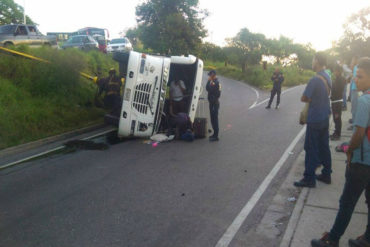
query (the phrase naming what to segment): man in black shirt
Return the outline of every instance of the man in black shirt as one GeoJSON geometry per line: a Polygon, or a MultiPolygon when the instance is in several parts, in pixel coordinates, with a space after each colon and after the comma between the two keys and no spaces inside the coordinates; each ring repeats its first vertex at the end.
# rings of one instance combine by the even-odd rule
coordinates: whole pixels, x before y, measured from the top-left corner
{"type": "Polygon", "coordinates": [[[208,97],[210,113],[212,127],[214,132],[212,136],[208,137],[210,141],[217,141],[219,140],[218,136],[219,132],[218,113],[219,109],[220,102],[219,104],[219,99],[221,92],[221,86],[216,76],[216,70],[212,70],[208,73],[209,77],[209,78],[206,85],[206,89],[208,93],[208,97]]]}
{"type": "Polygon", "coordinates": [[[332,89],[331,98],[331,104],[332,108],[333,120],[335,124],[335,129],[334,133],[330,136],[331,140],[339,140],[341,135],[341,129],[342,125],[341,116],[342,112],[343,94],[344,88],[346,84],[346,80],[343,76],[343,70],[342,66],[338,65],[336,65],[334,69],[335,80],[334,81],[332,89]]]}

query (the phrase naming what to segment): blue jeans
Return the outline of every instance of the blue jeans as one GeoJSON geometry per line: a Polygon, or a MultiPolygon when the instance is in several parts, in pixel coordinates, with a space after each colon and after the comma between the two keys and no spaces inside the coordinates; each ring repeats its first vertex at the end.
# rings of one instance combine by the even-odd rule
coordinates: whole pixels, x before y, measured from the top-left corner
{"type": "Polygon", "coordinates": [[[368,223],[367,228],[365,233],[365,237],[370,241],[370,187],[370,166],[357,163],[348,166],[345,174],[346,180],[345,184],[340,201],[339,211],[338,211],[335,222],[330,232],[330,238],[333,240],[338,241],[345,231],[351,219],[352,214],[359,199],[363,191],[365,190],[365,194],[366,200],[368,207],[368,223]]]}
{"type": "Polygon", "coordinates": [[[311,182],[316,182],[316,177],[315,172],[317,167],[322,164],[323,165],[322,174],[330,176],[332,169],[331,155],[329,145],[329,118],[319,123],[307,123],[307,127],[304,148],[306,152],[305,155],[305,163],[304,180],[311,182]]]}

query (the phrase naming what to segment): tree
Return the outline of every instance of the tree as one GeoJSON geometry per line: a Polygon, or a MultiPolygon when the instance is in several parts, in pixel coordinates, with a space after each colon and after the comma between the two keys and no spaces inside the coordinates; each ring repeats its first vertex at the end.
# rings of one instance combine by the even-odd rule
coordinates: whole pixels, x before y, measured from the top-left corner
{"type": "Polygon", "coordinates": [[[128,29],[125,33],[125,37],[128,38],[133,46],[136,47],[139,42],[140,42],[139,38],[140,34],[140,29],[136,27],[137,28],[132,28],[128,29]]]}
{"type": "Polygon", "coordinates": [[[297,58],[297,63],[300,68],[307,69],[312,69],[312,60],[314,56],[315,52],[315,51],[311,46],[311,44],[306,45],[298,44],[294,44],[292,47],[293,53],[296,54],[297,58]]]}
{"type": "Polygon", "coordinates": [[[284,36],[280,36],[280,38],[278,39],[267,40],[267,46],[268,54],[266,55],[271,55],[275,56],[278,64],[280,64],[281,60],[287,59],[293,52],[293,48],[292,50],[293,45],[293,41],[290,39],[284,36]]]}
{"type": "Polygon", "coordinates": [[[203,44],[201,48],[200,57],[204,60],[216,61],[220,61],[224,62],[228,59],[227,58],[225,51],[222,48],[222,47],[216,45],[208,42],[207,42],[203,44]]]}
{"type": "Polygon", "coordinates": [[[139,38],[143,42],[144,46],[162,54],[182,54],[197,53],[202,43],[202,39],[206,36],[207,32],[204,27],[202,22],[208,15],[207,11],[198,9],[199,0],[149,0],[136,7],[136,11],[138,27],[141,30],[139,38]]]}
{"type": "Polygon", "coordinates": [[[247,28],[243,28],[234,38],[227,39],[228,47],[228,52],[233,53],[232,57],[237,58],[237,63],[241,66],[242,72],[246,72],[247,65],[248,63],[253,64],[257,64],[262,60],[262,55],[266,51],[265,46],[266,39],[264,35],[259,33],[254,33],[250,32],[247,28]]]}
{"type": "MultiPolygon", "coordinates": [[[[12,0],[1,0],[0,3],[0,25],[11,24],[16,24],[23,23],[24,19],[24,8],[17,4],[12,0]]],[[[29,24],[34,24],[34,22],[29,18],[31,17],[26,16],[26,22],[29,24]]]]}
{"type": "Polygon", "coordinates": [[[363,9],[349,17],[347,21],[344,25],[344,33],[340,40],[336,44],[334,48],[340,56],[348,62],[355,55],[359,55],[370,54],[370,7],[363,9]]]}

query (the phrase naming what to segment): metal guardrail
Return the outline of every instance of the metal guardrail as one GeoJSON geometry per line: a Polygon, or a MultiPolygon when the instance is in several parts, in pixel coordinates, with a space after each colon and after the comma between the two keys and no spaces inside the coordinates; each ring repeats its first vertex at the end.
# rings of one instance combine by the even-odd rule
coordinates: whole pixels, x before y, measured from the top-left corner
{"type": "MultiPolygon", "coordinates": [[[[20,164],[31,160],[37,158],[39,158],[57,151],[61,150],[65,148],[65,145],[61,145],[61,146],[42,152],[38,154],[32,155],[28,157],[14,161],[4,165],[0,166],[0,171],[20,164]]],[[[116,127],[111,129],[107,130],[97,134],[84,138],[80,139],[83,140],[89,140],[98,137],[103,136],[114,131],[117,131],[116,127]]]]}

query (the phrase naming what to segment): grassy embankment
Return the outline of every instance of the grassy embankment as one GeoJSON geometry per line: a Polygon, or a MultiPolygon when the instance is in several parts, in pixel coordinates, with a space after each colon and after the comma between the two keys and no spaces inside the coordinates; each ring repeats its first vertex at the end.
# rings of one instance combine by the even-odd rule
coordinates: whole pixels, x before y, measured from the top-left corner
{"type": "MultiPolygon", "coordinates": [[[[263,70],[262,66],[249,66],[245,73],[242,72],[240,68],[232,65],[225,67],[224,63],[208,61],[205,61],[205,70],[216,69],[219,75],[245,82],[253,86],[257,87],[261,89],[272,89],[272,84],[271,77],[275,69],[276,65],[268,65],[266,70],[263,70]]],[[[285,67],[279,67],[282,71],[285,78],[283,85],[285,87],[290,87],[307,83],[310,77],[311,77],[315,74],[311,71],[307,70],[303,70],[295,66],[285,67]]]]}
{"type": "Polygon", "coordinates": [[[79,70],[92,75],[100,69],[105,77],[110,67],[117,67],[117,63],[112,60],[110,56],[94,51],[87,53],[76,50],[57,50],[45,47],[37,49],[30,49],[26,47],[18,47],[17,50],[51,61],[51,63],[47,64],[27,59],[6,55],[0,52],[0,149],[32,141],[103,121],[104,110],[94,106],[96,87],[93,82],[83,78],[79,74],[79,70]]]}

